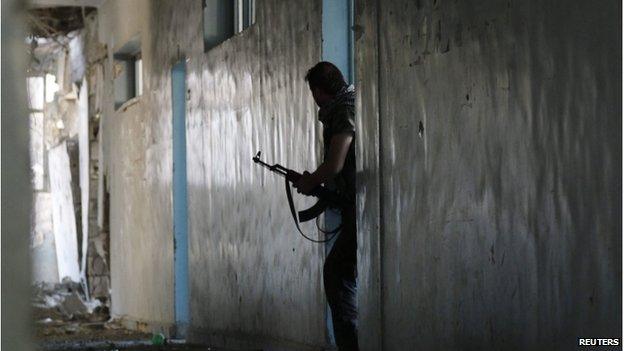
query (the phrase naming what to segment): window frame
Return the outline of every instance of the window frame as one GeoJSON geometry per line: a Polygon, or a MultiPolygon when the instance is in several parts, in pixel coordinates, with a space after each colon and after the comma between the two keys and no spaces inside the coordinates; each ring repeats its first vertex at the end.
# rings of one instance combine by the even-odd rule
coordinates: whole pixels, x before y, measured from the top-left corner
{"type": "MultiPolygon", "coordinates": [[[[202,0],[202,26],[204,54],[219,46],[226,41],[252,27],[256,22],[256,0],[214,0],[224,4],[229,1],[233,1],[231,9],[232,13],[227,15],[231,17],[233,27],[228,30],[221,28],[222,32],[209,34],[213,37],[208,39],[207,30],[207,24],[206,17],[215,19],[218,14],[207,13],[208,5],[207,0],[202,0]]],[[[212,8],[218,7],[220,3],[212,3],[212,8]]],[[[216,20],[210,23],[219,23],[216,20]]]]}
{"type": "Polygon", "coordinates": [[[113,66],[122,62],[124,71],[122,74],[126,75],[122,83],[126,88],[125,96],[120,98],[116,81],[121,77],[113,77],[114,81],[114,110],[118,111],[139,100],[143,93],[143,63],[142,58],[141,43],[137,36],[129,41],[113,54],[113,66]]]}

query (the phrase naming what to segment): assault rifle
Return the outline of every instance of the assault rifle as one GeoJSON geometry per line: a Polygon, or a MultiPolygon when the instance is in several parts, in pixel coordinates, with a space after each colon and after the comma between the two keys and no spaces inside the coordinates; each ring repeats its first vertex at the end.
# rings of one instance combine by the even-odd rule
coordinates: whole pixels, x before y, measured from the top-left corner
{"type": "MultiPolygon", "coordinates": [[[[319,200],[311,207],[305,210],[297,212],[293,203],[290,183],[295,183],[301,178],[302,174],[284,167],[279,164],[270,165],[264,162],[260,159],[261,151],[258,151],[256,155],[251,159],[256,163],[285,178],[286,194],[293,219],[297,228],[302,235],[309,240],[316,242],[325,242],[332,239],[322,240],[315,240],[311,239],[302,232],[299,226],[299,222],[305,222],[319,217],[328,207],[343,208],[348,205],[348,201],[338,193],[327,188],[321,185],[316,186],[308,195],[317,197],[319,200]]],[[[324,234],[334,234],[338,232],[341,226],[337,228],[327,232],[320,229],[324,234]]]]}

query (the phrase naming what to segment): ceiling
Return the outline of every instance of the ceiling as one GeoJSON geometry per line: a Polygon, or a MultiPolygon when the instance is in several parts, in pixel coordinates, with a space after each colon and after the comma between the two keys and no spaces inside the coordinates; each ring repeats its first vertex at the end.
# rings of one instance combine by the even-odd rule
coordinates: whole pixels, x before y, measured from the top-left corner
{"type": "Polygon", "coordinates": [[[54,6],[52,7],[33,7],[28,12],[27,18],[29,26],[29,34],[38,37],[50,38],[60,35],[66,35],[70,32],[84,27],[84,19],[90,13],[97,9],[94,7],[63,6],[54,6]]]}

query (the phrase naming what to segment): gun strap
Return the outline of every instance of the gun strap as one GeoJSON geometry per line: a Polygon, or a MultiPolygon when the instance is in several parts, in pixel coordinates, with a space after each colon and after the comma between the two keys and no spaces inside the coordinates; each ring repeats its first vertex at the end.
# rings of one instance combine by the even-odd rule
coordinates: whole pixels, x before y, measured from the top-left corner
{"type": "Polygon", "coordinates": [[[308,240],[317,243],[324,243],[332,240],[337,233],[341,229],[341,225],[334,230],[326,232],[322,230],[321,231],[326,234],[331,234],[330,237],[323,240],[315,240],[304,234],[300,228],[296,213],[297,213],[294,204],[291,191],[290,185],[288,179],[286,179],[285,182],[286,193],[289,206],[291,213],[293,219],[297,229],[302,236],[308,240]]]}

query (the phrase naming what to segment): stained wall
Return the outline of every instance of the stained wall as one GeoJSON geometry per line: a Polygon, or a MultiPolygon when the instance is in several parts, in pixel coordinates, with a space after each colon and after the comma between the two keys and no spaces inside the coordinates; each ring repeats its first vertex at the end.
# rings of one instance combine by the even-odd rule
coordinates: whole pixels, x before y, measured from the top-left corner
{"type": "MultiPolygon", "coordinates": [[[[104,68],[103,161],[110,192],[112,313],[116,316],[169,328],[174,319],[173,302],[172,157],[171,66],[180,59],[187,59],[187,149],[190,300],[191,322],[188,339],[231,347],[261,346],[274,348],[317,349],[325,344],[325,303],[321,277],[324,246],[309,243],[297,235],[285,201],[283,180],[252,163],[251,158],[260,149],[268,161],[281,163],[298,170],[311,169],[318,163],[321,125],[316,120],[316,109],[304,78],[305,71],[320,59],[320,1],[304,2],[296,6],[285,1],[264,1],[256,3],[256,24],[206,53],[203,48],[201,2],[132,2],[108,1],[99,10],[99,37],[108,47],[109,55],[104,68]],[[142,96],[114,112],[111,55],[126,42],[139,35],[141,43],[144,74],[142,96]]],[[[298,207],[310,206],[313,199],[297,199],[298,207]]],[[[305,225],[305,231],[314,233],[314,225],[305,225]]]]}
{"type": "Polygon", "coordinates": [[[4,84],[1,89],[2,108],[3,112],[1,138],[1,157],[5,165],[1,171],[1,181],[2,195],[0,207],[2,214],[1,234],[2,240],[0,272],[2,276],[1,296],[2,322],[0,342],[2,348],[19,351],[28,351],[36,349],[32,339],[32,326],[30,299],[26,298],[31,295],[31,269],[29,243],[32,201],[32,191],[29,154],[29,124],[25,74],[28,62],[24,43],[25,34],[26,6],[20,1],[6,1],[2,3],[1,26],[1,43],[5,53],[0,60],[4,79],[12,84],[4,84]]]}
{"type": "Polygon", "coordinates": [[[152,8],[150,1],[107,1],[98,11],[98,29],[99,41],[106,46],[107,55],[103,62],[103,87],[94,89],[100,96],[102,112],[101,120],[103,171],[110,196],[110,235],[111,315],[128,320],[159,327],[164,331],[169,332],[174,317],[173,304],[173,250],[171,208],[171,129],[167,101],[167,89],[157,84],[159,74],[152,74],[153,56],[145,54],[152,49],[152,32],[149,28],[152,8]],[[129,41],[140,37],[144,71],[151,73],[144,74],[143,94],[115,111],[113,91],[114,65],[113,54],[129,41]],[[159,99],[159,95],[165,96],[164,100],[159,99]]]}
{"type": "Polygon", "coordinates": [[[576,346],[578,337],[619,337],[621,332],[621,36],[621,6],[618,2],[544,1],[363,1],[358,5],[356,47],[359,80],[360,134],[372,137],[358,144],[360,204],[360,302],[364,302],[362,335],[367,350],[444,349],[567,350],[576,346]]]}
{"type": "MultiPolygon", "coordinates": [[[[458,2],[390,1],[356,1],[356,49],[358,197],[360,338],[364,349],[570,349],[578,336],[615,337],[621,329],[621,147],[620,52],[619,3],[478,1],[458,2]]],[[[318,347],[325,344],[322,280],[322,249],[297,237],[285,207],[282,181],[251,164],[251,156],[260,149],[266,158],[300,170],[313,168],[318,161],[320,125],[314,120],[315,107],[303,81],[305,70],[320,58],[320,2],[258,1],[257,24],[205,54],[202,48],[200,2],[107,2],[101,9],[100,40],[108,45],[102,143],[103,159],[111,195],[111,265],[113,314],[168,325],[173,321],[173,237],[171,213],[171,65],[187,58],[187,134],[191,319],[190,339],[230,346],[318,347]],[[113,111],[111,53],[139,33],[144,64],[144,95],[119,111],[113,111]]]]}
{"type": "MultiPolygon", "coordinates": [[[[195,61],[191,58],[188,81],[191,91],[187,136],[189,195],[189,242],[191,266],[191,321],[198,334],[209,335],[211,340],[247,339],[255,343],[288,344],[293,348],[299,346],[323,345],[325,332],[324,300],[322,286],[322,268],[323,246],[307,242],[297,235],[285,201],[284,180],[251,163],[251,157],[260,149],[266,161],[279,163],[300,171],[314,168],[318,160],[320,125],[316,119],[316,109],[304,79],[305,71],[320,59],[320,2],[314,1],[293,3],[281,1],[258,1],[256,25],[195,61]]],[[[304,229],[309,233],[315,228],[307,224],[304,229]]],[[[307,200],[298,206],[310,205],[312,201],[307,200]]]]}

